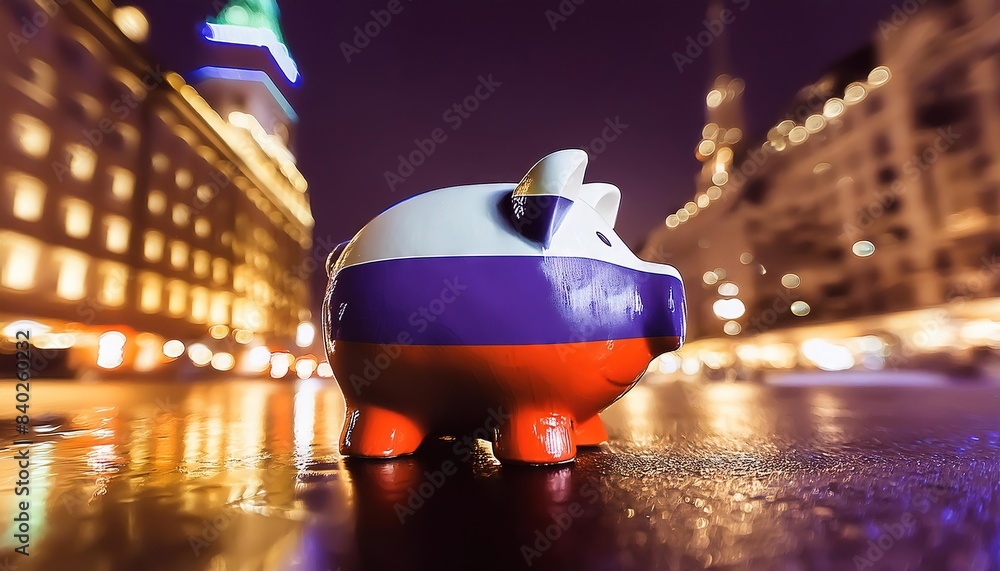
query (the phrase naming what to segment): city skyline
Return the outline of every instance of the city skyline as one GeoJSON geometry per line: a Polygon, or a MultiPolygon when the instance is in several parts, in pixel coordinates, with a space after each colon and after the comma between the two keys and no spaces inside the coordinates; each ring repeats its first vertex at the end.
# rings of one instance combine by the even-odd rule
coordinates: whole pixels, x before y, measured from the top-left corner
{"type": "MultiPolygon", "coordinates": [[[[702,125],[694,110],[701,109],[712,66],[710,52],[720,28],[706,17],[708,3],[666,7],[638,1],[625,11],[589,2],[560,10],[560,3],[506,6],[486,13],[462,5],[402,3],[384,26],[371,15],[389,5],[330,5],[320,30],[310,6],[280,3],[287,45],[304,73],[297,110],[305,118],[299,134],[301,170],[311,179],[318,237],[334,244],[352,237],[371,217],[407,196],[455,184],[504,181],[518,177],[523,164],[558,148],[583,147],[591,152],[593,177],[618,183],[623,192],[620,234],[632,247],[641,244],[650,230],[693,195],[691,180],[698,167],[691,151],[702,125]],[[489,99],[469,103],[469,110],[457,109],[490,74],[499,85],[489,99]],[[439,127],[447,138],[424,157],[416,141],[425,140],[439,127]],[[521,37],[518,43],[502,40],[502,58],[486,38],[521,37]],[[356,33],[370,23],[368,43],[356,33]],[[398,157],[414,153],[415,165],[398,157]],[[541,60],[528,57],[534,51],[546,54],[541,60]],[[518,140],[519,132],[529,133],[529,140],[518,140]]],[[[722,23],[730,45],[733,69],[747,81],[748,135],[762,134],[793,98],[798,87],[817,78],[828,65],[861,46],[879,32],[877,21],[892,15],[893,1],[852,2],[826,14],[791,2],[765,5],[743,0],[726,0],[722,5],[733,13],[722,23]]],[[[149,50],[160,60],[183,73],[193,68],[199,48],[193,24],[219,6],[200,0],[169,5],[138,1],[151,21],[149,50]]]]}

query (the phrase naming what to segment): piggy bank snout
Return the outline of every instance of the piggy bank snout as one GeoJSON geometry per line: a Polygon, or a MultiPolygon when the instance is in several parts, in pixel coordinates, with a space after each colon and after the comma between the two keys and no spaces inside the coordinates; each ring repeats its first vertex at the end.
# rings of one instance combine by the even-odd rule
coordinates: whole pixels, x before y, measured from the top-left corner
{"type": "Polygon", "coordinates": [[[656,272],[650,274],[646,298],[650,300],[650,311],[645,312],[645,331],[653,357],[679,349],[684,340],[686,325],[686,303],[682,283],[675,270],[668,265],[646,263],[656,272]]]}

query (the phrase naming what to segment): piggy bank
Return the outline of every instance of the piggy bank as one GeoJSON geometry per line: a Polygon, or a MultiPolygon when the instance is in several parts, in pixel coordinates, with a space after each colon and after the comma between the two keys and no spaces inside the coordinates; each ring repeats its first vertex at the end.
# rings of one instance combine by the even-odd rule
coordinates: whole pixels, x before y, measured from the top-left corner
{"type": "Polygon", "coordinates": [[[492,441],[494,454],[502,462],[549,464],[573,460],[578,446],[595,446],[608,438],[598,414],[634,386],[652,358],[681,347],[685,329],[685,304],[681,277],[673,267],[639,260],[613,230],[622,194],[612,184],[583,182],[588,156],[583,150],[560,150],[534,164],[519,183],[481,184],[438,189],[409,198],[386,210],[331,253],[327,266],[329,281],[322,311],[326,353],[347,404],[347,419],[341,437],[341,453],[352,456],[387,458],[412,453],[428,436],[475,436],[492,441]]]}

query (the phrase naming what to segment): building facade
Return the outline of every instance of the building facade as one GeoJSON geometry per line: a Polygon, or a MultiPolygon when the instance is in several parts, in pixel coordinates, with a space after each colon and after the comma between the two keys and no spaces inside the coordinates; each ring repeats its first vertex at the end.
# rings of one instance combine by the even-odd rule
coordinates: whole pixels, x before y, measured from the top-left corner
{"type": "MultiPolygon", "coordinates": [[[[692,338],[744,338],[786,328],[942,306],[957,299],[993,299],[1000,295],[1000,33],[1000,8],[994,0],[904,3],[878,25],[872,44],[834,65],[814,83],[803,87],[782,119],[760,140],[739,149],[740,138],[724,136],[739,127],[739,113],[719,111],[738,105],[743,83],[721,76],[706,97],[707,124],[695,155],[703,162],[695,197],[652,232],[642,256],[676,265],[687,279],[692,338]]],[[[981,317],[1000,321],[1000,307],[989,303],[975,307],[981,317]]],[[[919,326],[906,334],[919,337],[919,326]]]]}
{"type": "MultiPolygon", "coordinates": [[[[300,323],[311,321],[307,276],[313,224],[305,182],[288,147],[294,113],[273,80],[264,90],[274,103],[266,107],[257,89],[270,67],[245,82],[246,74],[217,72],[205,97],[177,73],[165,70],[142,54],[147,22],[140,11],[99,0],[11,0],[0,6],[0,28],[13,53],[0,58],[0,100],[7,136],[0,138],[0,178],[3,206],[0,210],[0,317],[7,339],[23,322],[34,323],[41,347],[70,348],[84,365],[98,356],[103,332],[123,333],[123,346],[104,362],[146,369],[182,356],[173,340],[186,347],[195,340],[211,337],[231,345],[217,368],[225,370],[252,347],[292,348],[300,323]],[[225,96],[227,85],[244,96],[221,116],[212,103],[225,96]],[[266,129],[252,114],[256,109],[282,109],[284,123],[268,112],[266,129]]],[[[243,49],[260,52],[261,48],[249,44],[243,49]]],[[[248,22],[243,32],[256,31],[248,22]]]]}

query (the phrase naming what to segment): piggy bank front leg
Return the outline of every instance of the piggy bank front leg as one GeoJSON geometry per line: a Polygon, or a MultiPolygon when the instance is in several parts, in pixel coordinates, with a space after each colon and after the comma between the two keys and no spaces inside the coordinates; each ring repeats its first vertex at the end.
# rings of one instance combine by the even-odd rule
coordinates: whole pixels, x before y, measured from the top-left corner
{"type": "Polygon", "coordinates": [[[576,454],[576,444],[573,419],[569,416],[549,411],[527,410],[514,410],[510,419],[495,430],[494,455],[502,462],[510,462],[534,464],[552,464],[572,461],[576,454]]]}
{"type": "Polygon", "coordinates": [[[402,414],[384,408],[368,405],[362,405],[348,411],[346,422],[341,436],[340,449],[342,454],[350,456],[380,458],[388,458],[413,453],[422,442],[426,434],[419,424],[402,414]]]}
{"type": "Polygon", "coordinates": [[[608,440],[608,435],[604,425],[598,415],[595,415],[591,418],[575,424],[575,432],[576,444],[578,447],[585,446],[590,447],[597,446],[608,440]]]}

